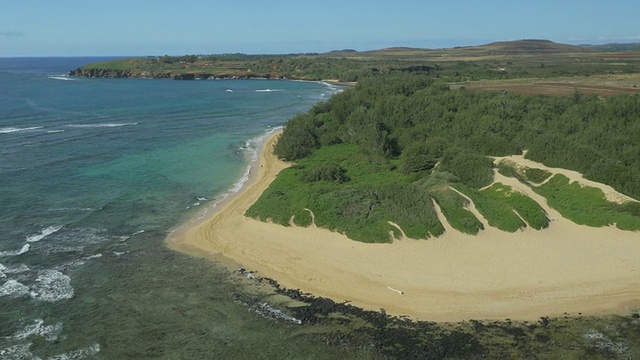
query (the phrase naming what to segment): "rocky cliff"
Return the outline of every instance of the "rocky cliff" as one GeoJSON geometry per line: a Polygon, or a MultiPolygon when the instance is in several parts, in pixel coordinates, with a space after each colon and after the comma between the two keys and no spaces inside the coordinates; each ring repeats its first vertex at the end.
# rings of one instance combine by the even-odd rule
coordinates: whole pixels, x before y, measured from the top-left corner
{"type": "Polygon", "coordinates": [[[261,74],[249,72],[215,74],[203,72],[201,73],[196,72],[192,73],[178,73],[162,71],[135,71],[124,69],[94,68],[80,68],[70,71],[69,75],[72,76],[96,78],[144,78],[163,79],[186,80],[217,79],[294,79],[290,77],[271,73],[261,74]]]}

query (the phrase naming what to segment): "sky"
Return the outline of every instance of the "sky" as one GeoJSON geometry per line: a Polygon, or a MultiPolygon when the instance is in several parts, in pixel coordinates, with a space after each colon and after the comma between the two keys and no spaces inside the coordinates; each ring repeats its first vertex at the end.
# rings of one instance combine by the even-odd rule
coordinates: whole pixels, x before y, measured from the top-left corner
{"type": "Polygon", "coordinates": [[[226,0],[112,0],[99,2],[88,0],[0,0],[0,57],[27,56],[134,56],[235,53],[268,54],[323,52],[340,49],[371,50],[397,46],[428,48],[443,48],[486,44],[495,41],[527,39],[545,39],[568,44],[591,44],[640,42],[640,0],[438,0],[316,0],[226,0]]]}

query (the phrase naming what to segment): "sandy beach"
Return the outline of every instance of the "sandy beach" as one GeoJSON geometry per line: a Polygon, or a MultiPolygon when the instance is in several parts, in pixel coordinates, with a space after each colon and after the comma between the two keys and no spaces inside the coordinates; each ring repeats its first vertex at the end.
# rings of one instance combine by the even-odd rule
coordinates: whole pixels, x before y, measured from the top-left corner
{"type": "MultiPolygon", "coordinates": [[[[488,227],[477,236],[466,235],[456,231],[445,223],[446,233],[438,238],[425,240],[398,239],[389,244],[365,244],[351,240],[340,234],[314,227],[286,227],[245,217],[244,213],[259,197],[280,171],[291,165],[277,159],[271,152],[278,135],[274,135],[267,141],[249,180],[242,191],[220,204],[203,219],[194,222],[171,234],[167,242],[171,248],[194,255],[215,258],[225,257],[260,275],[277,280],[281,285],[373,310],[385,309],[389,314],[406,315],[416,319],[436,321],[456,321],[472,319],[506,319],[534,320],[544,316],[588,314],[624,313],[640,304],[640,233],[621,231],[614,227],[596,228],[577,225],[547,206],[545,199],[514,179],[497,175],[496,179],[530,196],[543,206],[553,220],[549,228],[541,231],[528,229],[512,234],[488,227]]],[[[519,155],[508,158],[519,164],[549,169],[539,164],[534,164],[519,155]]],[[[610,199],[626,199],[611,188],[601,186],[610,199]]],[[[571,179],[580,181],[580,174],[568,172],[571,179]]]]}

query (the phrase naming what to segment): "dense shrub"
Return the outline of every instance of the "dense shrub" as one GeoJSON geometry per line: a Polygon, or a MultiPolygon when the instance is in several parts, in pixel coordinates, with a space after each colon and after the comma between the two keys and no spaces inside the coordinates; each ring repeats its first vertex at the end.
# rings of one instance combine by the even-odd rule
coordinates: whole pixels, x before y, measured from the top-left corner
{"type": "Polygon", "coordinates": [[[328,163],[322,163],[303,170],[300,177],[301,181],[309,183],[310,182],[325,181],[336,182],[341,183],[350,180],[346,174],[346,170],[338,164],[334,162],[330,162],[328,163]]]}
{"type": "Polygon", "coordinates": [[[459,181],[466,185],[476,188],[480,188],[489,185],[493,180],[493,160],[483,155],[461,152],[461,153],[454,150],[444,156],[441,163],[442,169],[455,175],[459,181]]]}
{"type": "Polygon", "coordinates": [[[438,160],[436,156],[429,145],[423,142],[417,142],[412,144],[406,149],[402,153],[400,157],[401,163],[401,170],[406,173],[426,171],[430,170],[434,167],[438,160]]]}

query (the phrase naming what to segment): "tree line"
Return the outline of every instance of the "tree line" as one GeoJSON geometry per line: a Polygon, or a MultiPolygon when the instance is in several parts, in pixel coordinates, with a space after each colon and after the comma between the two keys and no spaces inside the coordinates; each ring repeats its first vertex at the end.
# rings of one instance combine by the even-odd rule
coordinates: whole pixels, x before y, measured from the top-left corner
{"type": "Polygon", "coordinates": [[[275,151],[280,158],[293,161],[309,155],[314,149],[341,143],[356,144],[363,154],[378,161],[399,160],[399,171],[427,175],[438,161],[442,170],[454,174],[461,182],[474,187],[481,187],[490,182],[490,163],[485,156],[503,156],[527,152],[526,157],[553,167],[560,167],[579,171],[590,179],[607,184],[628,195],[640,198],[640,95],[621,95],[603,99],[576,93],[570,97],[528,96],[502,92],[451,90],[447,86],[432,79],[400,76],[394,77],[366,78],[353,88],[313,107],[309,112],[297,116],[289,121],[275,151]]]}

